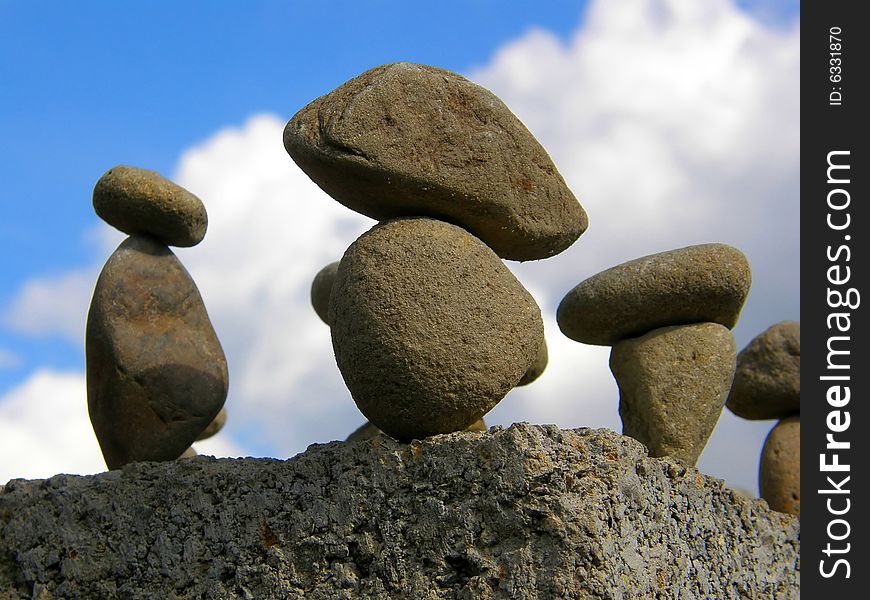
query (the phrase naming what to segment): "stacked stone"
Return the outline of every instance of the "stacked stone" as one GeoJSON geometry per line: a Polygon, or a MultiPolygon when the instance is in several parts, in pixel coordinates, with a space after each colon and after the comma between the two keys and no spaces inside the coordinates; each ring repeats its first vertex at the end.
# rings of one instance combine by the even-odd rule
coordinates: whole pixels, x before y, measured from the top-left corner
{"type": "Polygon", "coordinates": [[[119,165],[101,176],[94,189],[93,200],[96,215],[128,235],[105,264],[97,282],[88,315],[86,334],[87,391],[89,415],[108,468],[114,469],[135,461],[164,461],[195,454],[190,445],[208,429],[220,429],[220,413],[228,391],[228,374],[225,356],[213,328],[196,285],[169,246],[190,247],[202,241],[207,227],[206,209],[197,197],[154,172],[119,165]]]}
{"type": "Polygon", "coordinates": [[[734,376],[736,347],[730,330],[736,323],[751,283],[750,269],[744,254],[725,244],[705,244],[650,255],[608,269],[582,282],[567,294],[558,307],[557,318],[562,333],[575,340],[587,344],[612,346],[610,366],[619,387],[623,433],[644,443],[653,457],[670,456],[690,466],[696,463],[719,418],[734,376]]]}
{"type": "MultiPolygon", "coordinates": [[[[386,434],[370,422],[366,422],[355,430],[346,438],[345,442],[352,442],[376,438],[386,434]]],[[[487,431],[487,427],[483,418],[482,418],[465,428],[465,431],[474,432],[480,432],[487,431]]]]}
{"type": "Polygon", "coordinates": [[[325,192],[344,205],[381,222],[350,245],[335,271],[324,319],[330,326],[337,364],[357,406],[375,427],[400,440],[466,429],[490,410],[522,379],[539,356],[543,342],[543,328],[539,306],[500,259],[529,260],[551,257],[571,245],[587,227],[587,217],[543,148],[497,97],[453,72],[421,65],[397,63],[371,69],[303,108],[286,125],[283,144],[292,158],[325,192]]]}
{"type": "MultiPolygon", "coordinates": [[[[335,261],[322,268],[316,275],[312,282],[310,293],[311,303],[315,312],[324,323],[329,325],[328,319],[329,303],[338,267],[340,261],[335,261]]],[[[542,338],[541,345],[534,361],[520,380],[516,385],[525,386],[536,380],[545,370],[548,363],[548,350],[546,341],[542,338]]]]}
{"type": "Polygon", "coordinates": [[[736,372],[726,405],[737,416],[751,420],[778,420],[767,437],[762,450],[759,472],[759,493],[774,510],[800,516],[800,323],[793,321],[783,321],[772,326],[753,339],[738,355],[736,372]]]}

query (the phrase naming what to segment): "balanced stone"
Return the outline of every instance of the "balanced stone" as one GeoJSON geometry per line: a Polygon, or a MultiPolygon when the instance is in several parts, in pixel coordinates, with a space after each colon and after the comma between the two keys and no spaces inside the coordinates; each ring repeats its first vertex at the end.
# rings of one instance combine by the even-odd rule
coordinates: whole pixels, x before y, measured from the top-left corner
{"type": "Polygon", "coordinates": [[[193,447],[189,447],[177,458],[182,459],[187,459],[195,457],[199,455],[193,447]]]}
{"type": "Polygon", "coordinates": [[[517,384],[517,386],[524,386],[536,380],[544,371],[548,363],[548,350],[545,339],[539,349],[535,360],[517,384]]]}
{"type": "Polygon", "coordinates": [[[586,279],[568,293],[558,307],[557,318],[561,331],[570,338],[587,344],[612,345],[621,340],[642,335],[654,329],[665,326],[706,322],[718,323],[730,329],[735,325],[751,285],[751,272],[747,259],[740,251],[728,245],[715,243],[687,247],[643,257],[611,268],[586,279]]]}
{"type": "Polygon", "coordinates": [[[610,366],[619,387],[621,415],[625,434],[645,444],[653,457],[670,456],[690,466],[694,465],[704,448],[719,418],[734,374],[736,349],[732,334],[726,327],[712,322],[656,329],[641,337],[618,342],[611,351],[610,366]]]}
{"type": "Polygon", "coordinates": [[[87,391],[90,418],[108,467],[112,470],[132,461],[173,460],[182,454],[218,414],[227,396],[228,377],[226,360],[195,284],[180,262],[166,246],[146,237],[133,236],[124,241],[108,260],[97,282],[87,321],[86,337],[87,391]]]}
{"type": "MultiPolygon", "coordinates": [[[[380,435],[385,435],[384,432],[370,422],[366,422],[349,435],[345,441],[350,442],[375,438],[380,435]]],[[[484,419],[482,418],[465,428],[465,431],[486,431],[487,429],[484,419]]]]}
{"type": "Polygon", "coordinates": [[[378,220],[409,216],[430,216],[460,225],[492,247],[503,258],[521,260],[540,259],[555,255],[570,246],[587,228],[587,216],[546,152],[516,116],[491,92],[448,70],[407,63],[393,63],[369,70],[301,109],[288,123],[284,132],[284,146],[292,158],[324,191],[349,208],[378,220]]]}
{"type": "Polygon", "coordinates": [[[381,430],[370,422],[368,421],[355,430],[347,437],[345,441],[348,442],[371,439],[383,434],[381,430]]]}
{"type": "Polygon", "coordinates": [[[327,265],[317,273],[312,283],[310,295],[311,299],[311,303],[316,313],[324,323],[329,324],[328,319],[329,302],[339,262],[337,261],[327,265]]]}
{"type": "Polygon", "coordinates": [[[461,228],[439,221],[421,218],[390,221],[374,227],[351,245],[340,262],[330,305],[329,319],[337,364],[359,409],[372,423],[392,437],[403,440],[465,429],[494,407],[520,379],[534,361],[544,336],[540,310],[532,297],[490,248],[461,228]]]}
{"type": "Polygon", "coordinates": [[[773,428],[766,439],[762,450],[759,473],[759,485],[761,497],[766,500],[771,508],[777,511],[800,516],[800,416],[793,416],[782,420],[773,428]]]}
{"type": "Polygon", "coordinates": [[[772,326],[754,338],[738,356],[734,381],[726,404],[733,413],[743,418],[752,420],[779,419],[800,412],[800,323],[793,321],[783,321],[772,326]]]}
{"type": "Polygon", "coordinates": [[[218,433],[225,425],[227,418],[226,408],[224,406],[218,413],[217,415],[201,433],[197,436],[196,441],[199,441],[207,439],[218,433]]]}
{"type": "Polygon", "coordinates": [[[130,235],[149,235],[171,246],[187,247],[196,245],[203,239],[207,228],[207,214],[203,204],[199,198],[153,171],[124,166],[116,166],[105,173],[98,181],[93,192],[93,206],[98,216],[114,227],[130,235]]]}

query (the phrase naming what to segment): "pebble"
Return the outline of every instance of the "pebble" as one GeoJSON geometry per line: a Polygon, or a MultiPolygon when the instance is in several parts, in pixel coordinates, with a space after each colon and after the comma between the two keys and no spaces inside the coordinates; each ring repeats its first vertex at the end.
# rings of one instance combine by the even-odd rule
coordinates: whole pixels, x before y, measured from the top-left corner
{"type": "Polygon", "coordinates": [[[548,365],[548,348],[545,340],[544,340],[536,356],[535,360],[517,384],[517,386],[523,386],[531,383],[540,377],[548,365]]]}
{"type": "Polygon", "coordinates": [[[133,236],[124,241],[108,260],[98,279],[88,316],[86,331],[87,390],[89,415],[108,467],[114,469],[131,462],[174,460],[182,454],[218,414],[227,396],[228,377],[226,360],[195,283],[173,253],[164,245],[148,237],[133,236]]]}
{"type": "Polygon", "coordinates": [[[671,456],[688,466],[694,465],[704,448],[721,414],[734,372],[736,359],[736,347],[731,332],[724,326],[712,322],[655,329],[642,337],[625,340],[614,345],[611,354],[610,365],[619,387],[623,433],[644,443],[653,457],[671,456]]]}
{"type": "Polygon", "coordinates": [[[338,261],[326,265],[316,274],[312,283],[310,295],[311,299],[311,303],[316,313],[324,323],[329,324],[328,319],[329,302],[335,277],[338,267],[338,261]]]}
{"type": "Polygon", "coordinates": [[[532,297],[490,248],[463,229],[437,220],[419,218],[390,221],[374,227],[352,244],[340,261],[328,314],[337,364],[356,404],[368,420],[395,439],[405,440],[465,429],[489,411],[513,388],[535,359],[544,335],[540,310],[532,297]]]}
{"type": "Polygon", "coordinates": [[[783,321],[772,326],[753,339],[738,355],[734,382],[726,404],[735,415],[752,420],[779,419],[800,412],[800,323],[793,321],[783,321]]]}
{"type": "Polygon", "coordinates": [[[196,441],[201,441],[210,438],[219,432],[225,425],[227,418],[226,408],[224,407],[219,411],[217,415],[205,429],[197,436],[196,441]]]}
{"type": "Polygon", "coordinates": [[[284,146],[293,159],[324,191],[349,208],[378,220],[419,216],[435,217],[461,226],[485,242],[503,258],[518,260],[543,259],[565,250],[587,229],[588,217],[541,145],[504,103],[487,90],[448,70],[408,63],[393,63],[371,69],[301,109],[288,123],[284,132],[284,146]]]}
{"type": "Polygon", "coordinates": [[[207,227],[207,214],[204,206],[199,198],[153,171],[125,166],[116,166],[105,173],[96,183],[93,193],[93,204],[96,214],[110,225],[129,235],[149,235],[170,246],[187,247],[196,245],[204,238],[207,227]]]}
{"type": "Polygon", "coordinates": [[[766,500],[772,510],[800,516],[800,420],[798,415],[782,419],[771,431],[766,439],[762,450],[759,473],[759,485],[761,497],[766,500]]]}
{"type": "MultiPolygon", "coordinates": [[[[384,432],[369,422],[367,422],[358,428],[346,438],[346,442],[370,439],[380,435],[385,435],[384,432]]],[[[467,427],[464,431],[475,432],[486,431],[487,429],[484,419],[482,418],[467,427]]]]}
{"type": "Polygon", "coordinates": [[[639,336],[659,327],[706,322],[718,323],[730,329],[735,325],[750,288],[751,272],[747,259],[740,251],[728,245],[716,243],[692,246],[647,256],[610,268],[583,281],[566,295],[558,307],[557,318],[561,330],[566,336],[579,342],[596,345],[612,345],[621,340],[639,336]]]}

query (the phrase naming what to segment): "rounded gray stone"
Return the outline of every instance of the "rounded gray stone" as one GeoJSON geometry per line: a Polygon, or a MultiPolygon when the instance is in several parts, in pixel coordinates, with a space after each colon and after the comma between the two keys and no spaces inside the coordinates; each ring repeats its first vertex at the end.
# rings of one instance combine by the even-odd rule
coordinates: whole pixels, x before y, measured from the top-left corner
{"type": "Polygon", "coordinates": [[[378,428],[400,440],[462,430],[486,414],[513,388],[532,364],[544,336],[540,310],[532,297],[490,248],[463,229],[443,222],[422,218],[391,221],[376,226],[353,243],[340,261],[330,306],[329,319],[337,364],[359,409],[378,428]]]}
{"type": "Polygon", "coordinates": [[[189,247],[198,244],[204,237],[207,227],[207,214],[204,206],[199,198],[153,171],[125,166],[116,166],[105,173],[96,183],[93,193],[93,204],[96,214],[109,224],[127,234],[151,236],[170,246],[189,247]]]}
{"type": "Polygon", "coordinates": [[[517,386],[522,386],[527,385],[539,378],[546,368],[548,361],[548,350],[546,340],[543,340],[536,356],[535,360],[517,384],[517,386]]]}
{"type": "Polygon", "coordinates": [[[736,348],[732,333],[725,327],[713,322],[656,329],[641,337],[625,340],[614,345],[611,354],[610,365],[620,391],[620,411],[625,435],[635,438],[648,447],[651,457],[670,456],[690,466],[696,463],[719,419],[735,370],[736,348]]]}
{"type": "Polygon", "coordinates": [[[371,69],[301,109],[288,123],[284,132],[284,146],[293,159],[324,191],[349,208],[378,220],[410,216],[430,216],[460,225],[492,247],[503,258],[519,260],[541,259],[557,254],[571,245],[587,229],[588,218],[544,149],[513,113],[491,92],[450,71],[411,63],[394,63],[371,69]]]}
{"type": "Polygon", "coordinates": [[[191,459],[199,455],[193,447],[188,447],[178,458],[179,460],[184,459],[191,459]]]}
{"type": "Polygon", "coordinates": [[[759,473],[759,488],[761,497],[767,501],[771,509],[800,517],[800,420],[798,415],[782,419],[771,431],[766,439],[762,450],[759,473]]]}
{"type": "Polygon", "coordinates": [[[751,286],[751,271],[748,261],[740,251],[725,244],[714,243],[687,247],[647,256],[618,265],[595,275],[580,283],[565,296],[558,307],[557,318],[561,330],[567,337],[583,343],[598,345],[612,345],[621,340],[642,335],[658,327],[705,322],[718,323],[730,329],[735,325],[751,286]]]}
{"type": "Polygon", "coordinates": [[[316,274],[312,283],[310,295],[311,299],[311,303],[316,313],[324,323],[329,324],[328,320],[329,302],[339,262],[337,261],[327,265],[316,274]]]}
{"type": "MultiPolygon", "coordinates": [[[[366,422],[349,435],[345,441],[348,442],[371,439],[381,435],[385,435],[384,432],[370,422],[366,422]]],[[[483,418],[482,418],[467,426],[464,431],[486,431],[487,427],[483,418]]]]}
{"type": "Polygon", "coordinates": [[[227,412],[225,407],[222,408],[208,426],[197,436],[196,441],[204,440],[214,436],[216,434],[224,427],[227,419],[227,412]]]}
{"type": "Polygon", "coordinates": [[[793,321],[783,321],[772,326],[757,336],[739,353],[734,381],[726,405],[735,415],[752,420],[779,419],[800,412],[800,323],[793,321]]]}
{"type": "Polygon", "coordinates": [[[86,331],[86,363],[88,406],[90,418],[108,467],[114,469],[131,462],[173,460],[182,454],[218,414],[228,394],[228,373],[224,353],[210,322],[197,287],[183,266],[168,248],[150,238],[133,236],[124,241],[108,260],[98,279],[88,315],[86,331]]]}

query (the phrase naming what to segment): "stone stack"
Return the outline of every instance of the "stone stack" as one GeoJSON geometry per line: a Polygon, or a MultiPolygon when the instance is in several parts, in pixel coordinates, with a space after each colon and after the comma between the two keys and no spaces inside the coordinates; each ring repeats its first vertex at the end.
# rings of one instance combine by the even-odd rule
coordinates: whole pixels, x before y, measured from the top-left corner
{"type": "Polygon", "coordinates": [[[647,256],[613,267],[582,282],[567,294],[558,307],[557,318],[561,330],[569,337],[582,343],[612,346],[610,365],[620,391],[620,413],[625,434],[645,443],[653,457],[670,456],[688,465],[695,464],[718,420],[734,375],[736,348],[730,329],[735,325],[751,284],[750,268],[744,254],[725,244],[704,244],[647,256]]]}
{"type": "Polygon", "coordinates": [[[762,450],[759,473],[760,494],[774,510],[800,516],[800,323],[793,321],[783,321],[772,326],[753,339],[738,355],[735,377],[726,405],[737,416],[752,420],[778,420],[767,437],[762,450]]]}
{"type": "Polygon", "coordinates": [[[195,283],[168,246],[192,246],[202,241],[208,224],[205,208],[196,196],[151,171],[121,166],[109,170],[95,185],[93,197],[95,212],[106,222],[129,235],[107,261],[99,277],[88,314],[86,333],[87,388],[89,415],[108,468],[114,469],[134,461],[163,461],[191,455],[191,445],[218,416],[228,392],[228,374],[226,360],[195,283]]]}
{"type": "Polygon", "coordinates": [[[283,144],[292,158],[325,192],[344,205],[381,222],[350,246],[336,269],[325,321],[330,325],[337,364],[357,406],[376,427],[401,440],[466,429],[496,405],[522,379],[542,353],[543,329],[539,306],[500,259],[527,260],[547,258],[569,247],[587,228],[587,216],[541,145],[497,97],[453,72],[421,65],[397,63],[371,69],[303,108],[286,125],[283,144]]]}

